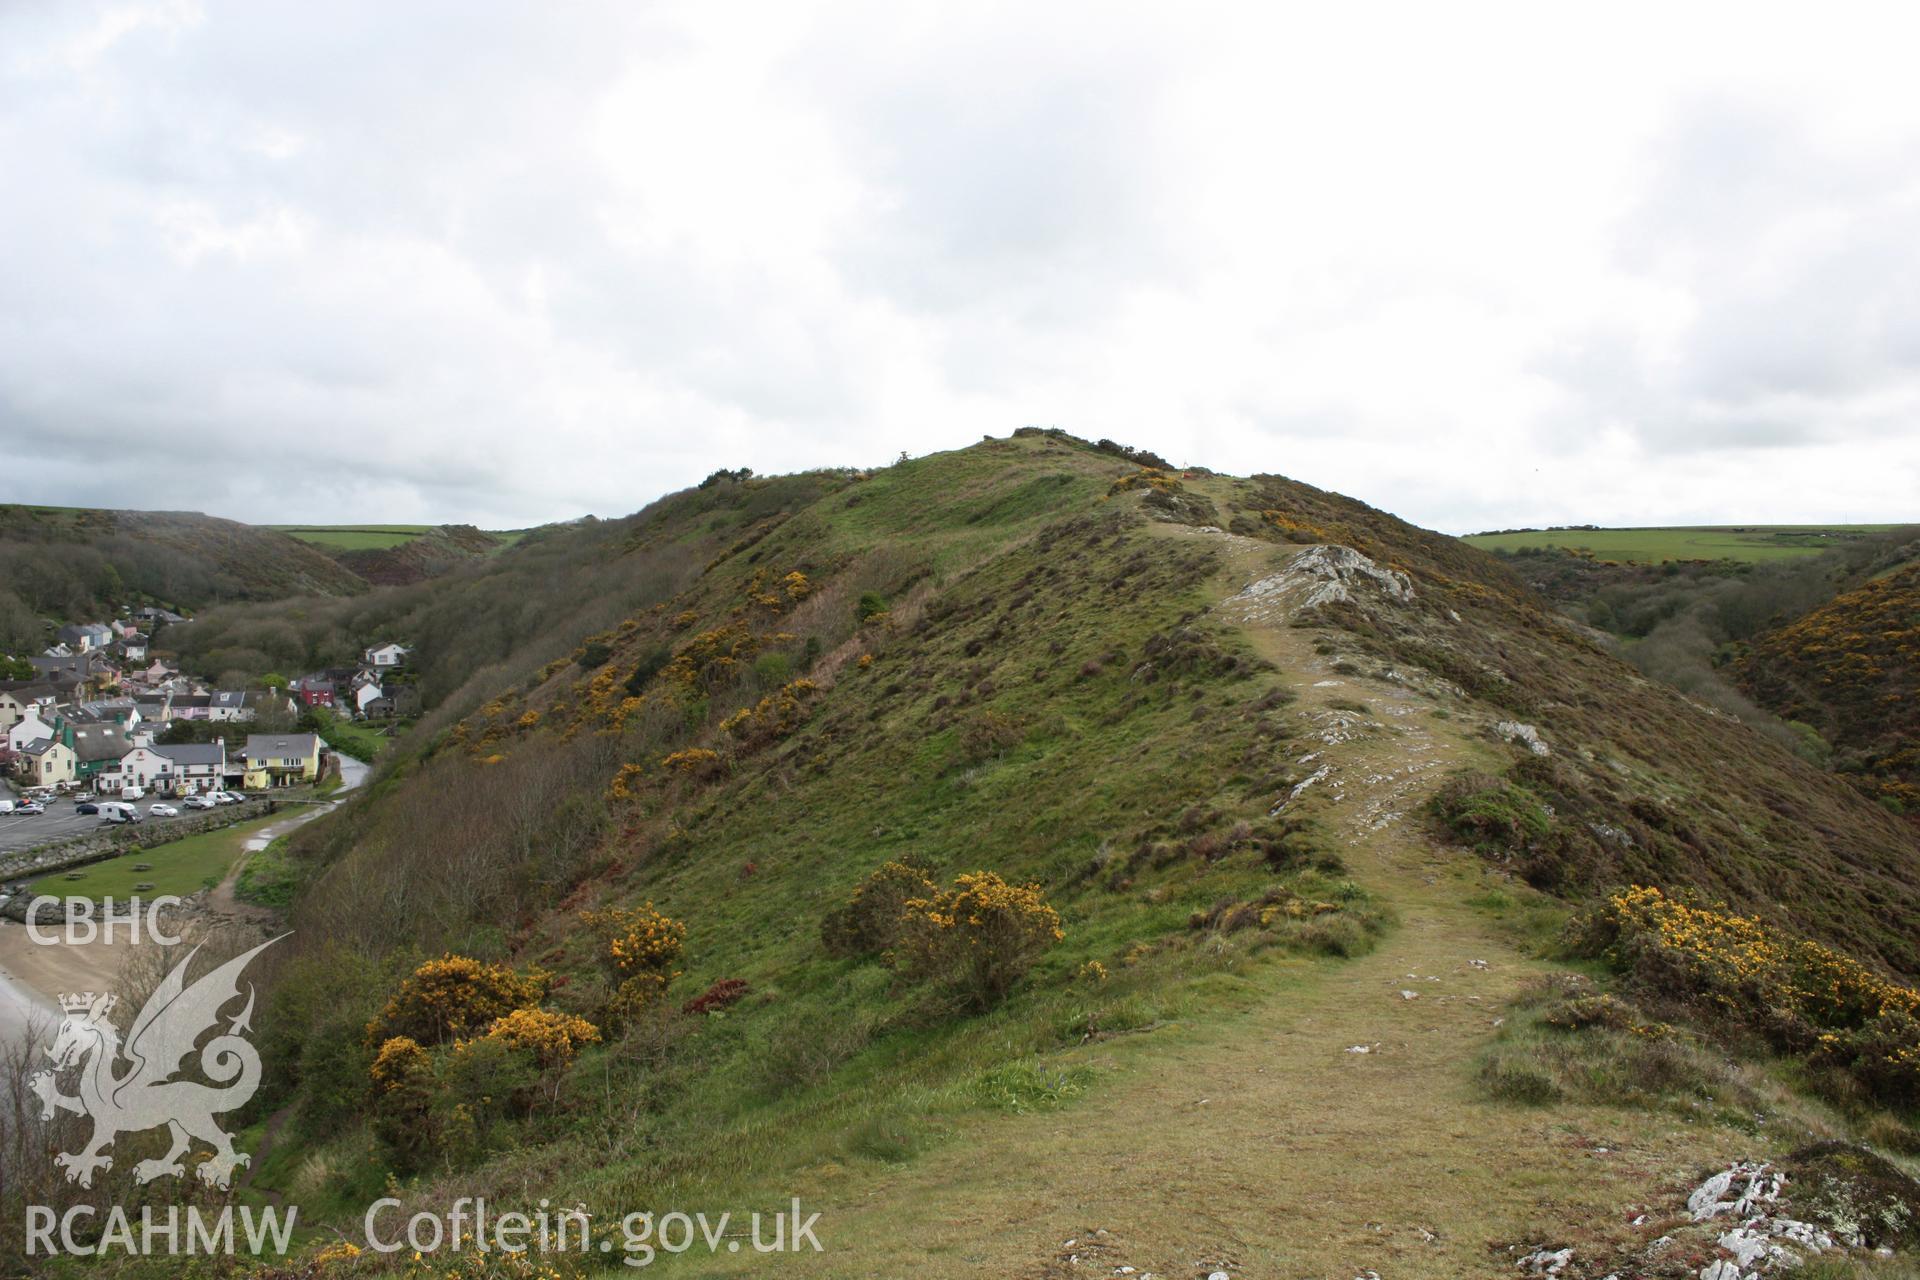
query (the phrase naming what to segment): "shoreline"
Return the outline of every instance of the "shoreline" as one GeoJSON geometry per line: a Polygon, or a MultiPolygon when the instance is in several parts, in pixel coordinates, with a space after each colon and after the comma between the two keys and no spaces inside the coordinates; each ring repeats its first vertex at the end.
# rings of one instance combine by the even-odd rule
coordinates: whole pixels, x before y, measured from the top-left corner
{"type": "MultiPolygon", "coordinates": [[[[112,991],[127,958],[134,950],[156,946],[150,939],[128,942],[123,936],[111,943],[37,943],[29,936],[26,924],[0,919],[0,1046],[31,1035],[36,1021],[44,1019],[49,1027],[61,1017],[57,997],[70,993],[112,991]]],[[[344,755],[339,756],[343,786],[331,797],[273,822],[248,836],[220,888],[228,888],[247,858],[288,832],[313,821],[333,809],[365,779],[371,767],[344,755]]]]}

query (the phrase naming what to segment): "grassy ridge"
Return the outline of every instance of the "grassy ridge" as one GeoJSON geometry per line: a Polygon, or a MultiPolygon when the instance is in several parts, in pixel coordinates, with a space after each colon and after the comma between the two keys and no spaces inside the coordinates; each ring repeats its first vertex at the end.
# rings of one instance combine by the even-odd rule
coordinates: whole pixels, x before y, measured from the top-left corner
{"type": "MultiPolygon", "coordinates": [[[[1360,599],[1324,611],[1325,643],[1351,660],[1331,670],[1417,689],[1488,757],[1532,762],[1491,729],[1495,720],[1526,719],[1554,748],[1519,779],[1543,804],[1522,845],[1489,858],[1571,899],[1626,871],[1782,908],[1809,929],[1894,967],[1917,968],[1912,842],[1902,824],[1774,747],[1648,683],[1567,627],[1490,557],[1351,501],[1278,478],[1153,471],[1085,442],[1032,434],[866,473],[827,472],[688,490],[612,530],[627,579],[673,583],[543,665],[517,665],[466,718],[391,762],[366,796],[288,840],[283,871],[301,890],[266,1040],[271,1072],[259,1106],[288,1105],[312,1175],[289,1192],[347,1203],[397,1172],[364,1117],[368,1020],[417,961],[445,950],[552,971],[557,1010],[598,1020],[609,993],[582,910],[652,903],[688,926],[671,1006],[722,979],[744,980],[751,994],[719,1016],[675,1015],[582,1055],[561,1114],[465,1133],[434,1167],[399,1168],[407,1197],[527,1187],[604,1206],[711,1198],[733,1204],[853,1170],[898,1169],[953,1139],[973,1113],[1048,1109],[1093,1083],[1080,1071],[1083,1046],[1233,1009],[1280,971],[1312,983],[1376,943],[1390,905],[1349,881],[1309,802],[1281,813],[1327,740],[1289,707],[1319,685],[1302,669],[1280,669],[1214,606],[1305,543],[1340,543],[1405,576],[1410,589],[1379,612],[1360,599]],[[962,1017],[878,961],[829,954],[820,924],[878,864],[911,853],[940,881],[978,869],[1041,885],[1067,931],[1006,1003],[962,1017]]],[[[1398,966],[1370,981],[1369,999],[1397,1000],[1398,966]]],[[[1344,1038],[1316,1049],[1341,1062],[1344,1038]]],[[[1381,776],[1410,764],[1383,754],[1381,776]]]]}
{"type": "Polygon", "coordinates": [[[1884,524],[1846,524],[1842,525],[1773,525],[1701,526],[1513,531],[1467,535],[1461,540],[1487,551],[1553,546],[1590,552],[1599,559],[1656,564],[1676,560],[1732,560],[1754,562],[1815,555],[1845,540],[1898,527],[1884,524]]]}

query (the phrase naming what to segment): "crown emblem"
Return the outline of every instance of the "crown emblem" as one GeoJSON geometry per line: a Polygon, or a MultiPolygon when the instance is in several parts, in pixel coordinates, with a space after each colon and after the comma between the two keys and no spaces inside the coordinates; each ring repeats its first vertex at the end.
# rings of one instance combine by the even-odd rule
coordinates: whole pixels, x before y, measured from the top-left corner
{"type": "Polygon", "coordinates": [[[95,999],[95,993],[90,992],[71,994],[64,994],[59,997],[59,1003],[64,1012],[71,1014],[87,1012],[91,1007],[95,999]]]}

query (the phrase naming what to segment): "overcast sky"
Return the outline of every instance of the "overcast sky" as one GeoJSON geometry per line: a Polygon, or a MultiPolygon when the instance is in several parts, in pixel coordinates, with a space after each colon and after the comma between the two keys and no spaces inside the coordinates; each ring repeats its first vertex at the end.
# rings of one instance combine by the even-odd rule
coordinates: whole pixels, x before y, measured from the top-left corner
{"type": "Polygon", "coordinates": [[[49,503],[197,509],[256,522],[467,521],[494,527],[632,510],[723,465],[773,472],[925,454],[1033,423],[1115,438],[1220,470],[1286,473],[1448,531],[1533,524],[1920,519],[1920,97],[1911,6],[1607,5],[1340,4],[868,4],[52,3],[0,0],[0,497],[49,503]]]}

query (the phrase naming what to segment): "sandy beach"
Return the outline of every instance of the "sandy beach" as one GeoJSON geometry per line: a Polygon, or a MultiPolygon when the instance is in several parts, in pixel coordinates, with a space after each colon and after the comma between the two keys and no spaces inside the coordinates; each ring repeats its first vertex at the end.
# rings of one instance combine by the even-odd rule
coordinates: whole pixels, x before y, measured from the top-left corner
{"type": "MultiPolygon", "coordinates": [[[[138,942],[129,942],[124,929],[116,932],[112,943],[35,942],[24,924],[0,920],[0,1041],[11,1041],[42,1021],[49,1030],[58,1013],[57,997],[66,993],[111,991],[128,958],[137,950],[157,945],[143,935],[138,942]]],[[[260,829],[248,838],[244,847],[249,854],[331,810],[339,801],[309,805],[260,829]]],[[[343,785],[338,795],[343,795],[365,780],[367,765],[341,756],[343,785]]],[[[231,900],[231,873],[216,892],[231,900]]],[[[51,926],[42,926],[43,937],[51,926]]]]}

